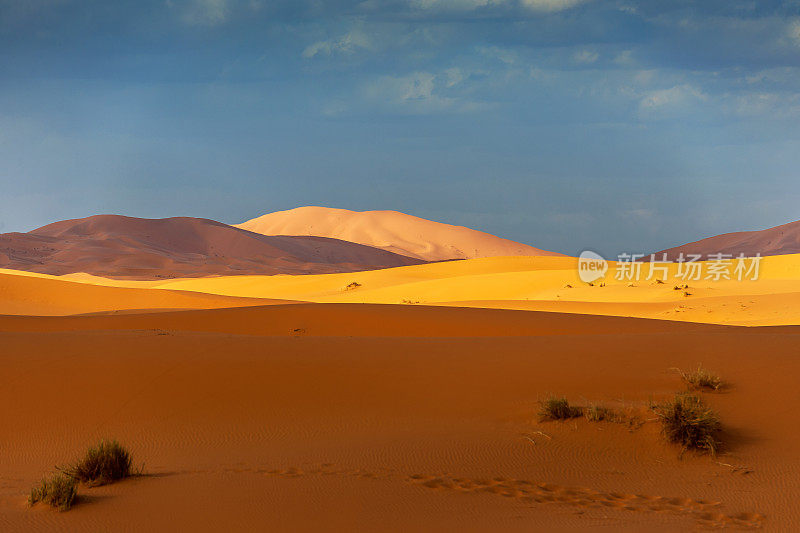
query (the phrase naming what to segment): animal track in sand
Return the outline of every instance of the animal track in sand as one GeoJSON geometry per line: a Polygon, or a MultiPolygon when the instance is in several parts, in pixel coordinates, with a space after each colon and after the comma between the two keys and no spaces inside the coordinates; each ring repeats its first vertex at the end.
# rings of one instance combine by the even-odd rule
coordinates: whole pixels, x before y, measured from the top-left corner
{"type": "Polygon", "coordinates": [[[436,490],[449,490],[467,493],[489,493],[533,503],[559,503],[583,507],[604,507],[630,511],[663,512],[691,515],[696,519],[699,525],[710,528],[720,528],[730,526],[742,528],[760,528],[766,517],[758,513],[748,513],[726,514],[718,510],[722,503],[688,498],[673,498],[613,492],[604,492],[586,488],[574,488],[544,483],[498,477],[490,479],[473,479],[453,477],[447,475],[435,476],[416,474],[408,477],[406,481],[436,490]]]}
{"type": "MultiPolygon", "coordinates": [[[[288,478],[295,478],[312,475],[330,475],[355,477],[369,479],[386,479],[393,476],[393,471],[387,468],[384,472],[378,473],[360,469],[347,468],[339,467],[332,463],[324,463],[317,465],[313,465],[306,468],[293,467],[281,468],[225,468],[218,471],[226,473],[251,473],[288,478]]],[[[205,471],[193,471],[188,473],[202,473],[205,471]]]]}
{"type": "MultiPolygon", "coordinates": [[[[476,478],[454,477],[448,474],[438,475],[413,474],[403,477],[407,482],[435,490],[447,490],[465,493],[482,493],[495,494],[533,504],[557,503],[581,507],[607,508],[628,511],[668,513],[692,516],[701,527],[712,529],[731,527],[746,529],[761,528],[766,517],[760,513],[746,512],[727,514],[721,510],[721,502],[681,497],[652,496],[619,492],[605,492],[587,488],[569,487],[552,484],[500,477],[488,478],[476,478]]],[[[340,476],[367,479],[399,479],[399,473],[388,468],[379,473],[357,468],[348,468],[329,463],[323,463],[302,468],[292,466],[284,468],[225,468],[220,471],[228,473],[252,473],[285,478],[297,478],[307,476],[340,476]]],[[[204,471],[187,471],[186,473],[201,473],[204,471]]]]}

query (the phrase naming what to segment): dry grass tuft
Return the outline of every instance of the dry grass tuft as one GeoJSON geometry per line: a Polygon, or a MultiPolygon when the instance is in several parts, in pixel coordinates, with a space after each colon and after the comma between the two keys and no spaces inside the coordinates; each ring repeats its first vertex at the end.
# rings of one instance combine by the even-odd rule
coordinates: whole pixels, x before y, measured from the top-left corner
{"type": "Polygon", "coordinates": [[[61,511],[66,511],[71,508],[77,494],[76,481],[71,477],[61,474],[56,474],[48,478],[43,479],[38,487],[33,488],[30,493],[28,502],[31,506],[39,502],[44,502],[61,511]]]}
{"type": "Polygon", "coordinates": [[[612,409],[597,404],[593,404],[588,407],[582,409],[583,415],[587,421],[595,422],[602,421],[617,421],[619,417],[612,409]]]}
{"type": "Polygon", "coordinates": [[[709,390],[718,391],[725,385],[720,376],[715,373],[703,368],[700,364],[696,370],[685,372],[679,369],[677,369],[683,379],[687,384],[688,387],[693,390],[709,390]]]}
{"type": "Polygon", "coordinates": [[[89,449],[83,458],[73,465],[63,470],[63,473],[77,481],[94,485],[104,485],[128,477],[132,475],[132,460],[129,452],[115,440],[102,441],[95,447],[89,449]]]}
{"type": "Polygon", "coordinates": [[[654,407],[655,412],[661,420],[663,433],[669,441],[680,445],[685,449],[691,449],[708,452],[715,456],[720,444],[716,437],[721,427],[718,415],[704,404],[700,397],[689,394],[678,394],[672,400],[654,407]]]}
{"type": "Polygon", "coordinates": [[[583,409],[579,407],[570,406],[566,398],[552,396],[541,402],[540,415],[543,420],[561,420],[579,417],[583,414],[583,409]]]}

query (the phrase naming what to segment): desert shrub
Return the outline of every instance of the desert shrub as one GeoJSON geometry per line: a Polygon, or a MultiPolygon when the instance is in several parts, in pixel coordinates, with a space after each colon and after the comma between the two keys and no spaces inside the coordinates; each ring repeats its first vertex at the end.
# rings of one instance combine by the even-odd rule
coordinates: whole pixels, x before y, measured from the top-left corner
{"type": "Polygon", "coordinates": [[[29,505],[33,505],[39,502],[44,502],[61,511],[66,511],[70,509],[76,497],[77,493],[76,482],[73,478],[63,474],[56,474],[48,478],[43,479],[39,485],[31,490],[29,498],[29,505]]]}
{"type": "Polygon", "coordinates": [[[702,368],[700,364],[696,370],[685,372],[679,370],[681,377],[687,384],[690,389],[699,390],[720,390],[724,384],[721,378],[716,374],[706,369],[702,368]]]}
{"type": "Polygon", "coordinates": [[[578,417],[582,415],[582,409],[579,407],[570,406],[566,398],[552,397],[552,396],[541,402],[540,415],[543,420],[560,420],[574,418],[578,417]]]}
{"type": "Polygon", "coordinates": [[[716,435],[720,429],[720,422],[716,413],[706,406],[698,396],[687,394],[678,394],[671,401],[655,406],[655,410],[662,424],[662,432],[669,441],[680,445],[685,449],[707,451],[715,455],[719,445],[716,435]]]}
{"type": "Polygon", "coordinates": [[[584,417],[589,421],[593,422],[616,419],[615,412],[606,407],[599,405],[594,404],[582,409],[584,417]]]}
{"type": "Polygon", "coordinates": [[[78,481],[95,485],[101,485],[114,482],[132,475],[132,460],[129,452],[115,440],[102,441],[95,447],[91,448],[86,452],[85,456],[73,465],[63,470],[66,475],[78,481]]]}

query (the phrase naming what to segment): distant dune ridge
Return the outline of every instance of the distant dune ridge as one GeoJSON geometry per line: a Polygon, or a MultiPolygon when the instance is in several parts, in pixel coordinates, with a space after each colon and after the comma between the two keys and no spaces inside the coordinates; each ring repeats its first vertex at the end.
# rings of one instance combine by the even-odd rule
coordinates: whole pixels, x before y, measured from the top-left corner
{"type": "Polygon", "coordinates": [[[113,278],[146,279],[241,274],[295,274],[348,272],[418,264],[422,261],[359,244],[321,237],[266,236],[205,219],[182,217],[159,219],[146,219],[112,215],[98,215],[86,218],[57,222],[26,233],[9,233],[0,235],[0,267],[57,275],[81,272],[113,278]]]}
{"type": "Polygon", "coordinates": [[[500,256],[560,256],[564,254],[543,250],[465,227],[436,222],[394,211],[365,211],[361,212],[324,207],[309,206],[270,213],[237,225],[237,227],[266,235],[298,235],[334,238],[363,244],[421,260],[434,261],[500,256]]]}
{"type": "Polygon", "coordinates": [[[800,220],[763,230],[728,233],[700,240],[680,246],[660,251],[656,255],[660,258],[662,254],[667,253],[668,260],[676,260],[681,253],[687,254],[700,254],[704,258],[709,254],[723,253],[724,254],[752,256],[759,254],[763,256],[793,254],[800,253],[800,220]]]}

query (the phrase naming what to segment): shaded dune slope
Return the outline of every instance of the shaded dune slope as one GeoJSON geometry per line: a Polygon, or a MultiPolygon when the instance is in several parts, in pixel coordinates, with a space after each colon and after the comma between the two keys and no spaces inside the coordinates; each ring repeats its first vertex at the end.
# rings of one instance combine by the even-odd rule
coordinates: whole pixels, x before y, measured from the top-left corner
{"type": "Polygon", "coordinates": [[[757,255],[766,256],[800,253],[800,220],[764,230],[727,233],[671,248],[657,252],[657,258],[666,253],[669,260],[676,260],[681,253],[688,254],[701,254],[705,260],[706,255],[721,253],[736,256],[743,254],[748,257],[757,255]]]}
{"type": "Polygon", "coordinates": [[[11,233],[0,235],[0,267],[58,275],[81,272],[113,278],[148,279],[234,274],[295,274],[345,272],[417,264],[421,261],[355,243],[319,237],[265,236],[206,219],[180,217],[161,219],[144,219],[112,215],[99,215],[81,219],[69,220],[51,224],[27,233],[11,233]]]}
{"type": "Polygon", "coordinates": [[[271,305],[259,307],[180,311],[103,316],[44,317],[0,316],[0,331],[125,330],[157,329],[192,332],[200,331],[244,335],[348,337],[483,337],[560,335],[578,332],[582,334],[612,334],[624,327],[628,333],[708,331],[723,331],[732,327],[667,321],[515,310],[343,303],[323,304],[298,303],[286,305],[271,305]]]}

